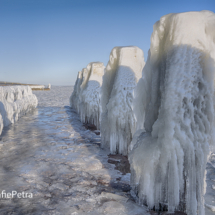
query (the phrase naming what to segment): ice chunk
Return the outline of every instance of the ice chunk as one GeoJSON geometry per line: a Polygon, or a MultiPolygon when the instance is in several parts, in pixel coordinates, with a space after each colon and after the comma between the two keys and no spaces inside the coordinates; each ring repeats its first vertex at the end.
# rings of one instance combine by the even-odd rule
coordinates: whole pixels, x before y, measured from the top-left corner
{"type": "Polygon", "coordinates": [[[132,137],[132,133],[135,127],[135,120],[133,114],[132,107],[133,95],[133,91],[139,79],[140,79],[142,70],[145,63],[144,62],[143,51],[137,47],[133,46],[129,47],[116,47],[112,50],[110,55],[110,59],[107,65],[105,73],[103,77],[103,84],[101,88],[101,102],[102,110],[101,127],[102,147],[109,147],[112,154],[118,153],[121,154],[126,155],[128,151],[128,145],[130,144],[132,137]]]}
{"type": "Polygon", "coordinates": [[[28,86],[9,86],[5,87],[0,87],[0,115],[1,113],[0,122],[0,128],[2,128],[2,119],[3,121],[3,126],[7,126],[12,123],[13,123],[18,120],[19,117],[25,114],[37,106],[38,102],[36,97],[32,92],[31,88],[28,86]]]}
{"type": "Polygon", "coordinates": [[[137,126],[138,132],[144,128],[146,132],[139,135],[139,138],[135,137],[136,144],[132,143],[133,149],[129,155],[129,159],[131,166],[131,185],[134,192],[138,195],[140,203],[146,203],[149,208],[154,208],[159,209],[159,204],[164,205],[168,205],[168,211],[181,210],[190,215],[196,214],[203,215],[204,211],[205,175],[206,162],[210,151],[210,147],[214,142],[212,133],[213,133],[214,110],[213,103],[213,79],[215,68],[215,32],[212,30],[215,25],[215,14],[207,11],[173,14],[169,14],[161,18],[154,26],[154,30],[151,39],[151,45],[148,58],[145,66],[143,70],[143,76],[140,80],[136,89],[134,104],[134,111],[137,121],[137,126]]]}
{"type": "Polygon", "coordinates": [[[212,211],[215,212],[215,206],[210,205],[206,204],[205,203],[205,207],[206,207],[212,211]]]}
{"type": "Polygon", "coordinates": [[[128,198],[126,197],[111,193],[106,192],[102,192],[100,196],[99,195],[99,199],[105,198],[108,199],[112,199],[119,202],[126,203],[128,200],[128,198]]]}

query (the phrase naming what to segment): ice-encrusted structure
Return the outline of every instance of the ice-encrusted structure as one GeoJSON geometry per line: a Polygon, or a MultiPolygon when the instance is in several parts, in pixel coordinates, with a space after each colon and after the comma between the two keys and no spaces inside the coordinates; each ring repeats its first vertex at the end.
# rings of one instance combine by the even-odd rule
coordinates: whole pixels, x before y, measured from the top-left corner
{"type": "Polygon", "coordinates": [[[210,147],[214,140],[213,135],[214,108],[213,105],[213,78],[215,70],[215,33],[214,29],[215,23],[215,14],[207,11],[170,14],[162,17],[154,26],[154,30],[151,39],[151,45],[148,59],[143,70],[143,76],[137,87],[135,95],[134,110],[137,119],[138,129],[144,128],[146,132],[142,132],[138,137],[135,137],[136,143],[129,155],[129,159],[131,166],[131,179],[132,193],[138,195],[140,203],[146,203],[149,208],[154,208],[159,209],[159,204],[168,206],[168,211],[172,213],[175,209],[184,211],[189,215],[204,214],[205,170],[207,159],[210,151],[210,147]]]}
{"type": "Polygon", "coordinates": [[[100,62],[95,62],[97,63],[91,63],[87,66],[88,74],[88,82],[86,77],[86,84],[84,79],[83,82],[81,86],[81,105],[80,114],[82,122],[85,122],[93,124],[98,128],[96,129],[100,129],[100,117],[101,113],[100,106],[100,90],[102,83],[102,78],[104,74],[104,64],[100,62]]]}
{"type": "Polygon", "coordinates": [[[1,131],[3,127],[7,126],[12,123],[13,123],[18,120],[19,117],[25,114],[37,106],[38,102],[36,97],[32,92],[31,88],[28,86],[6,86],[4,87],[0,87],[0,131],[1,131]]]}
{"type": "Polygon", "coordinates": [[[112,154],[118,153],[120,154],[127,155],[128,151],[128,146],[130,143],[132,138],[132,134],[135,127],[135,120],[133,114],[132,107],[133,95],[133,91],[136,86],[138,81],[141,77],[142,70],[145,63],[144,60],[143,51],[137,47],[133,46],[128,47],[117,47],[113,48],[110,55],[110,59],[107,65],[105,73],[103,77],[103,84],[101,88],[101,104],[102,108],[101,127],[102,147],[109,147],[112,154]]]}
{"type": "Polygon", "coordinates": [[[74,87],[72,94],[70,98],[70,106],[76,110],[78,110],[79,103],[79,99],[80,87],[82,83],[83,79],[83,72],[84,68],[83,70],[78,72],[78,74],[74,87]]]}
{"type": "Polygon", "coordinates": [[[100,106],[100,90],[102,83],[102,77],[104,74],[104,64],[100,62],[93,62],[88,64],[86,68],[85,68],[80,72],[79,72],[75,85],[73,93],[70,100],[70,106],[77,110],[77,111],[80,115],[81,119],[82,122],[87,123],[94,124],[99,130],[100,126],[100,117],[101,113],[100,106]]]}
{"type": "Polygon", "coordinates": [[[1,135],[3,128],[3,121],[1,113],[0,114],[0,135],[1,135]]]}

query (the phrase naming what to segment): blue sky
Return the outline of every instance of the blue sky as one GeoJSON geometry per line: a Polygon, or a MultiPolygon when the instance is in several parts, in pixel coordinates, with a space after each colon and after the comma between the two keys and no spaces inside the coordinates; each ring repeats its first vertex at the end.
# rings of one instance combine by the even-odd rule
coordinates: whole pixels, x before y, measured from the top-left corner
{"type": "Polygon", "coordinates": [[[150,39],[153,29],[153,25],[164,14],[191,11],[210,10],[215,12],[215,0],[179,0],[118,0],[0,0],[0,81],[9,81],[16,82],[46,84],[50,83],[54,85],[70,85],[74,84],[78,71],[87,66],[88,63],[95,61],[102,61],[106,66],[112,48],[116,46],[124,46],[133,45],[137,46],[143,50],[146,57],[150,44],[150,39]]]}

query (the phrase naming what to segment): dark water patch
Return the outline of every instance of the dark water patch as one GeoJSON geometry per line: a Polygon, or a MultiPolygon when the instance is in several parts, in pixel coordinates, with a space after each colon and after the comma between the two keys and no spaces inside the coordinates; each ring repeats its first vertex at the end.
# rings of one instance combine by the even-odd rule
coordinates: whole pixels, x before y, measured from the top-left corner
{"type": "Polygon", "coordinates": [[[109,163],[113,164],[115,165],[115,169],[118,170],[124,174],[122,175],[128,174],[126,173],[130,173],[130,165],[128,159],[128,157],[127,156],[119,155],[120,154],[112,155],[111,154],[107,156],[109,157],[108,162],[109,163]]]}

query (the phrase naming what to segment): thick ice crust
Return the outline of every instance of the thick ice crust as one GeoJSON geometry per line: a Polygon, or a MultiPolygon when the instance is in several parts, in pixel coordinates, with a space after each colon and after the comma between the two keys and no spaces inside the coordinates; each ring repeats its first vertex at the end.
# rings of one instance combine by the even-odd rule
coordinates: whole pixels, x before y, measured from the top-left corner
{"type": "Polygon", "coordinates": [[[85,68],[80,72],[79,72],[75,85],[74,90],[70,99],[70,106],[77,110],[80,115],[81,119],[81,122],[94,124],[97,128],[98,129],[100,129],[100,118],[101,112],[100,107],[100,90],[102,83],[102,77],[104,74],[104,64],[100,62],[92,62],[85,68]]]}
{"type": "Polygon", "coordinates": [[[215,24],[215,14],[208,11],[192,12],[176,14],[170,14],[162,17],[154,26],[154,30],[151,39],[151,46],[148,59],[143,70],[143,76],[139,82],[135,93],[134,110],[138,129],[145,129],[146,133],[137,131],[139,136],[135,135],[136,144],[132,142],[133,149],[129,156],[131,167],[131,183],[133,191],[138,195],[140,203],[145,203],[151,208],[159,209],[160,205],[167,205],[170,213],[176,209],[185,211],[189,215],[199,214],[204,215],[205,170],[207,159],[210,151],[210,147],[213,143],[213,125],[214,117],[213,94],[213,78],[215,70],[215,32],[213,31],[215,24]]]}
{"type": "Polygon", "coordinates": [[[13,123],[18,120],[19,117],[25,114],[32,109],[37,107],[38,102],[36,97],[32,92],[31,88],[28,86],[9,86],[5,87],[0,87],[0,132],[4,126],[8,126],[9,124],[13,123]]]}
{"type": "Polygon", "coordinates": [[[135,120],[133,114],[132,108],[133,96],[133,91],[139,79],[140,79],[142,70],[145,63],[144,60],[143,51],[137,47],[133,46],[129,47],[116,47],[112,50],[110,55],[110,59],[107,65],[105,73],[103,77],[103,84],[101,88],[101,104],[102,110],[101,127],[102,147],[109,147],[112,154],[118,153],[120,154],[127,155],[128,151],[128,146],[131,142],[133,130],[135,129],[135,120]]]}

